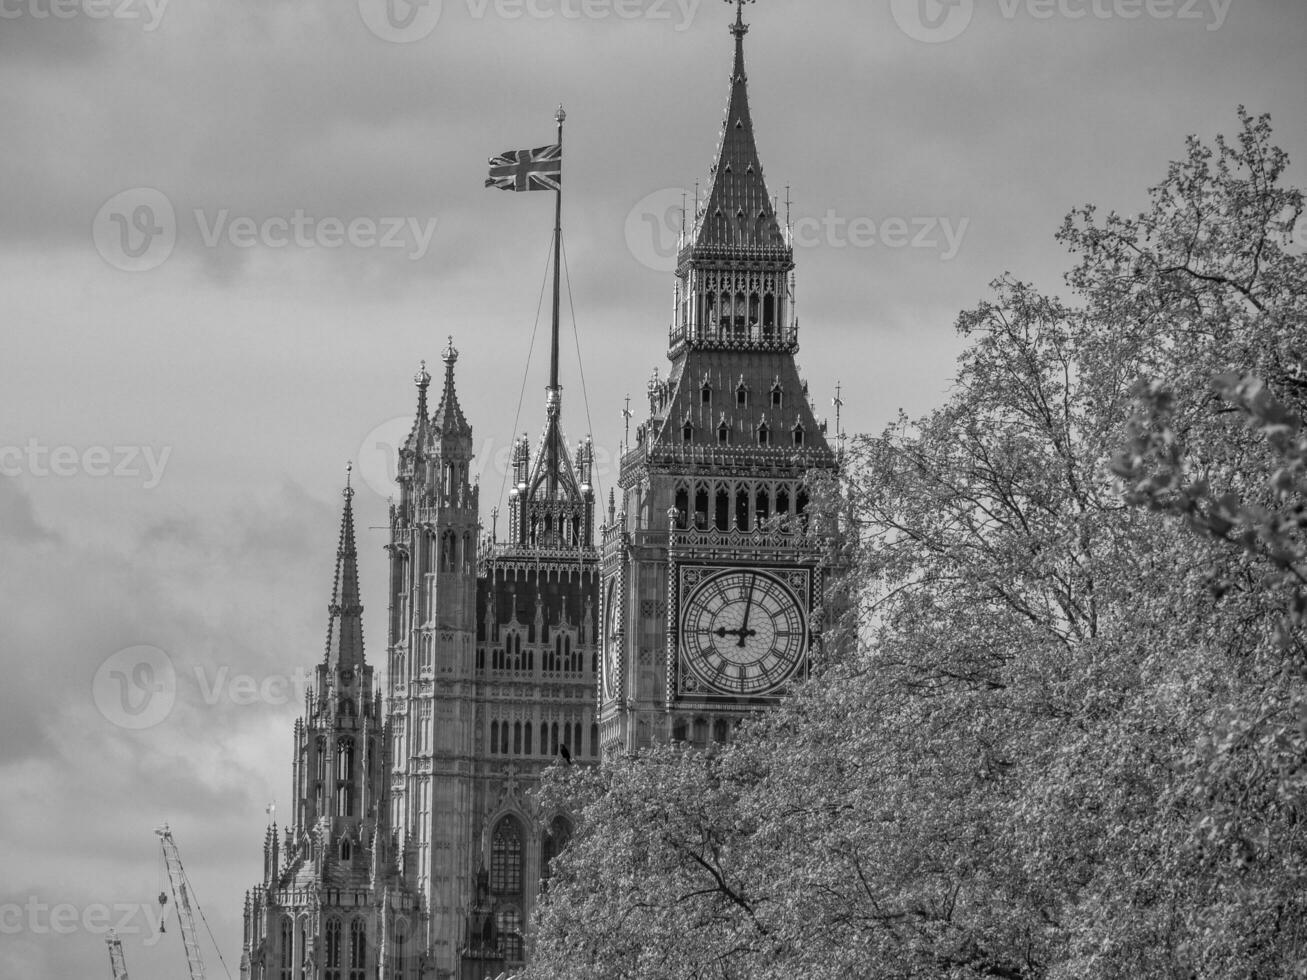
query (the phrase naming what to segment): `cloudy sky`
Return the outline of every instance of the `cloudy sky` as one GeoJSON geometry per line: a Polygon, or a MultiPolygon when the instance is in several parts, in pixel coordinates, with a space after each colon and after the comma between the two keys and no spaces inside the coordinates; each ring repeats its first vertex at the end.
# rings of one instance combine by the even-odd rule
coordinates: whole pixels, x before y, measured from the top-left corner
{"type": "MultiPolygon", "coordinates": [[[[592,431],[604,465],[622,435],[621,406],[664,361],[677,207],[709,169],[728,87],[731,8],[712,0],[359,0],[0,0],[0,468],[0,657],[0,978],[109,977],[102,931],[119,925],[134,980],[177,977],[185,964],[174,924],[159,937],[153,909],[161,881],[155,825],[170,821],[229,969],[238,969],[242,892],[259,877],[266,804],[288,805],[290,741],[304,667],[321,656],[345,460],[355,459],[370,654],[380,660],[385,602],[381,550],[391,444],[408,427],[415,369],[455,337],[461,402],[475,427],[485,514],[502,493],[502,463],[515,431],[537,431],[544,413],[544,324],[518,407],[549,245],[553,198],[482,189],[487,155],[552,142],[556,104],[567,106],[565,239],[576,333],[565,316],[564,415],[572,441],[592,431]],[[159,697],[124,708],[119,684],[152,684],[159,697]]],[[[1237,105],[1268,112],[1303,184],[1307,7],[1296,0],[769,0],[747,10],[750,93],[770,190],[793,197],[803,370],[821,414],[841,381],[849,430],[879,430],[900,409],[921,415],[946,392],[958,348],[951,324],[1005,270],[1057,290],[1069,260],[1051,236],[1073,205],[1137,211],[1190,134],[1233,133],[1237,105]]]]}

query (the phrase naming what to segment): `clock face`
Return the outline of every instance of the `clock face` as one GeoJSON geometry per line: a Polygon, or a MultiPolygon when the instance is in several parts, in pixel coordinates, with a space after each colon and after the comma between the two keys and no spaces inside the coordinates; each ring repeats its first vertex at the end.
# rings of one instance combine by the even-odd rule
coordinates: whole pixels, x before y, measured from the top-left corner
{"type": "Polygon", "coordinates": [[[772,691],[789,679],[801,663],[807,646],[807,628],[805,611],[793,592],[778,578],[761,569],[732,569],[705,576],[691,591],[684,603],[681,624],[681,646],[687,666],[699,683],[716,694],[755,696],[772,691]]]}
{"type": "Polygon", "coordinates": [[[619,676],[620,662],[619,640],[618,635],[620,627],[620,612],[617,607],[616,596],[616,581],[609,582],[605,600],[605,622],[603,640],[604,655],[603,660],[604,679],[607,693],[610,698],[618,697],[620,680],[619,676]]]}

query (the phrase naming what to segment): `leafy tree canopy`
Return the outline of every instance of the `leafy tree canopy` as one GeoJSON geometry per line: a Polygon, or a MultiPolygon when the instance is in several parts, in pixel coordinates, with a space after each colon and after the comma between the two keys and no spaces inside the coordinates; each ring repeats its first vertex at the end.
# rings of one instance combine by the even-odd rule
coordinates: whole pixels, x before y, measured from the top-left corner
{"type": "Polygon", "coordinates": [[[806,687],[745,725],[728,746],[664,746],[590,770],[559,770],[545,783],[546,806],[570,808],[579,825],[541,903],[529,980],[953,978],[1241,978],[1307,976],[1307,698],[1304,693],[1307,460],[1307,261],[1291,240],[1304,198],[1281,182],[1288,159],[1272,145],[1269,120],[1241,113],[1237,140],[1190,141],[1138,217],[1074,210],[1057,236],[1075,257],[1067,303],[1007,275],[956,326],[968,340],[948,401],[928,415],[855,440],[825,506],[841,519],[857,643],[831,644],[806,687]]]}

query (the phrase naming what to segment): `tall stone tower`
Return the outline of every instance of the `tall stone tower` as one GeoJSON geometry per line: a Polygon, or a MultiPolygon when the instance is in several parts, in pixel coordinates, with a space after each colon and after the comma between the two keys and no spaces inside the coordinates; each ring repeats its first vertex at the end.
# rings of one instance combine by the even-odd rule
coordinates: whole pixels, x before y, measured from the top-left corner
{"type": "Polygon", "coordinates": [[[327,980],[418,980],[420,963],[414,935],[420,935],[423,915],[418,895],[403,880],[388,807],[389,783],[381,694],[374,684],[373,667],[365,661],[351,490],[347,484],[339,538],[325,655],[314,671],[302,717],[295,722],[290,823],[281,842],[274,822],[265,836],[263,881],[245,896],[242,980],[286,980],[321,977],[327,980]]]}
{"type": "Polygon", "coordinates": [[[389,699],[389,722],[392,747],[391,817],[398,831],[406,878],[422,898],[429,916],[423,951],[439,961],[442,950],[451,957],[458,947],[468,877],[466,832],[473,819],[478,743],[477,707],[480,696],[475,651],[479,492],[471,482],[472,430],[459,405],[453,377],[458,355],[451,342],[443,353],[444,377],[437,407],[428,415],[428,390],[431,379],[424,366],[416,376],[417,410],[411,433],[399,453],[398,498],[390,512],[389,699]]]}
{"type": "Polygon", "coordinates": [[[417,374],[418,415],[398,461],[399,500],[392,506],[390,552],[389,720],[392,745],[391,816],[398,831],[405,874],[429,914],[423,950],[424,976],[477,980],[523,962],[523,934],[551,860],[572,833],[566,814],[537,813],[527,792],[550,763],[583,764],[599,757],[594,710],[597,658],[598,555],[594,548],[593,451],[588,439],[571,452],[564,440],[556,369],[547,390],[545,427],[534,455],[525,436],[514,445],[508,541],[496,542],[479,537],[478,488],[470,481],[473,433],[458,403],[453,376],[457,353],[450,342],[443,355],[445,377],[438,405],[428,417],[426,369],[417,374]]]}
{"type": "Polygon", "coordinates": [[[603,667],[599,697],[603,752],[609,756],[670,738],[702,743],[726,740],[738,719],[775,699],[804,674],[822,638],[828,542],[807,515],[811,478],[838,467],[794,364],[799,340],[794,304],[792,245],[782,230],[763,177],[748,103],[742,7],[732,28],[735,49],[729,99],[708,193],[679,249],[666,378],[655,372],[647,387],[648,412],[620,459],[619,500],[612,499],[602,534],[603,667]]]}

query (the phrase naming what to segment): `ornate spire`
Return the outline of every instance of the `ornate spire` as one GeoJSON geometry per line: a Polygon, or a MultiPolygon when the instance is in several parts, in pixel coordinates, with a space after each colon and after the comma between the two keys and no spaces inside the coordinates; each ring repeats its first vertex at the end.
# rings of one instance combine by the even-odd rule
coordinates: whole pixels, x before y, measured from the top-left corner
{"type": "Polygon", "coordinates": [[[454,378],[454,368],[459,355],[453,345],[451,335],[441,357],[445,365],[445,379],[440,401],[431,419],[432,426],[439,432],[471,435],[471,428],[463,414],[456,394],[454,378]]]}
{"type": "Polygon", "coordinates": [[[414,382],[418,392],[418,400],[414,423],[405,442],[404,449],[410,453],[414,453],[422,447],[425,441],[426,430],[428,422],[427,393],[432,378],[426,367],[426,360],[421,360],[419,370],[414,376],[414,382]]]}
{"type": "Polygon", "coordinates": [[[329,667],[360,666],[364,664],[364,650],[362,624],[362,606],[360,598],[352,502],[352,462],[347,467],[347,481],[343,491],[344,503],[340,531],[327,637],[325,662],[329,667]]]}
{"type": "Polygon", "coordinates": [[[749,28],[742,20],[743,0],[731,0],[737,3],[737,19],[729,29],[736,42],[730,94],[707,201],[698,215],[691,250],[697,254],[739,249],[785,251],[786,246],[764,181],[750,114],[744,58],[744,38],[749,28]]]}

